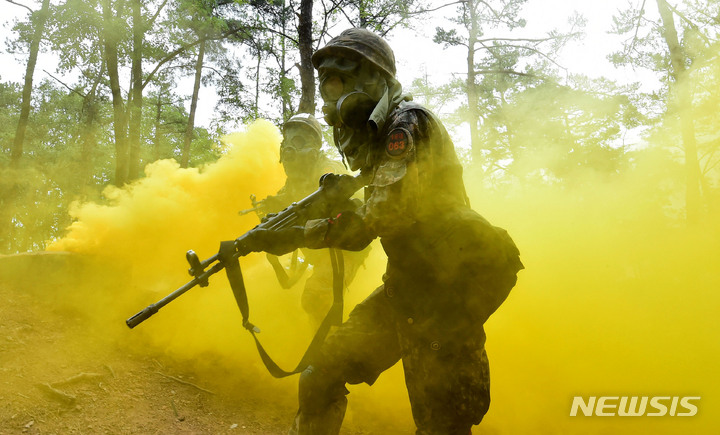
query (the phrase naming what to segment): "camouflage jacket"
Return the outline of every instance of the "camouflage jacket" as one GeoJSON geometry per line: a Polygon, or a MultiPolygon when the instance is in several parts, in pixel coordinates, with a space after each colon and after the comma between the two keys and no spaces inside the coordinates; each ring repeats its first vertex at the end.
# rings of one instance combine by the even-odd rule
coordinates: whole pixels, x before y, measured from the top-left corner
{"type": "MultiPolygon", "coordinates": [[[[372,147],[370,157],[372,164],[370,181],[365,190],[365,203],[362,208],[350,213],[344,213],[334,219],[310,221],[306,227],[306,243],[311,247],[333,246],[349,250],[358,250],[379,236],[392,264],[394,240],[404,245],[407,238],[419,238],[429,243],[436,235],[445,220],[462,209],[468,208],[462,176],[462,167],[459,162],[451,139],[438,119],[424,107],[412,102],[402,102],[391,112],[372,147]]],[[[421,251],[425,251],[428,246],[418,247],[421,251]]]]}
{"type": "Polygon", "coordinates": [[[443,314],[468,312],[473,302],[490,308],[474,307],[472,316],[480,325],[498,305],[515,282],[516,272],[522,268],[517,249],[505,230],[493,226],[469,207],[462,178],[462,169],[448,134],[438,119],[426,109],[412,102],[403,102],[390,114],[372,150],[371,180],[365,190],[365,203],[359,210],[343,212],[331,219],[309,221],[305,228],[305,242],[310,247],[331,246],[349,250],[359,250],[379,236],[388,258],[385,286],[397,308],[405,315],[416,317],[447,317],[443,314]],[[501,295],[496,302],[487,303],[496,294],[501,295]],[[490,296],[478,298],[481,293],[490,296]]]}

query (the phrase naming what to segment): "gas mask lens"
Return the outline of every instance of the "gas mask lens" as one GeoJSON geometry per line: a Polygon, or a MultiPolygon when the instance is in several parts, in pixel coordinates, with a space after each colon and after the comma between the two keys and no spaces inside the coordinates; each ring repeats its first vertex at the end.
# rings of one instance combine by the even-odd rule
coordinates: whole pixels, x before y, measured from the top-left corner
{"type": "Polygon", "coordinates": [[[342,79],[338,76],[329,76],[322,82],[320,90],[322,96],[324,100],[329,101],[336,101],[342,96],[344,89],[344,84],[342,79]]]}
{"type": "Polygon", "coordinates": [[[290,146],[281,148],[281,161],[289,163],[297,161],[302,161],[311,160],[317,157],[319,151],[311,148],[300,149],[290,146]]]}
{"type": "Polygon", "coordinates": [[[293,137],[289,140],[289,144],[291,145],[295,148],[300,149],[305,148],[311,145],[307,138],[306,137],[301,135],[298,135],[293,137]]]}

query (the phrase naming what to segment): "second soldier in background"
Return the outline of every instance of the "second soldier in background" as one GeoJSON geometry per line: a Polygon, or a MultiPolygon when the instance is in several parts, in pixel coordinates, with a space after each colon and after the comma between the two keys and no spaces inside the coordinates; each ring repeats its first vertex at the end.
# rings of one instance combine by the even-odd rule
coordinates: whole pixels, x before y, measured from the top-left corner
{"type": "MultiPolygon", "coordinates": [[[[255,209],[261,217],[271,213],[276,213],[292,203],[305,197],[317,190],[320,177],[327,173],[341,174],[346,171],[342,164],[327,157],[321,149],[323,141],[321,125],[312,114],[300,113],[289,118],[283,126],[283,139],[280,149],[280,159],[287,177],[285,185],[275,194],[255,204],[255,209]]],[[[306,249],[302,251],[303,260],[298,260],[298,252],[294,251],[291,266],[285,270],[277,257],[268,254],[268,259],[275,271],[282,286],[288,288],[298,281],[306,267],[311,266],[312,272],[305,282],[301,300],[302,309],[309,315],[312,325],[318,326],[332,304],[333,271],[329,255],[326,249],[320,250],[306,249]]],[[[369,252],[369,248],[359,252],[344,252],[344,287],[347,288],[369,252]]]]}

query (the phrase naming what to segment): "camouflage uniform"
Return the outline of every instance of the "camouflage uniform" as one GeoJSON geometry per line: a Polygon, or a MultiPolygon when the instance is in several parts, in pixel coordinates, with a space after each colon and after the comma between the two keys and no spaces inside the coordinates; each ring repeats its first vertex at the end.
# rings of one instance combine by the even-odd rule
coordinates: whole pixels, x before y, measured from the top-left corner
{"type": "Polygon", "coordinates": [[[310,246],[334,246],[354,249],[358,240],[370,240],[378,235],[389,259],[384,284],[353,310],[346,322],[327,338],[313,366],[301,381],[301,401],[297,424],[300,434],[334,434],[346,402],[344,383],[373,383],[381,372],[402,360],[414,418],[420,434],[467,434],[471,426],[480,422],[489,406],[489,372],[483,323],[506,297],[516,280],[516,272],[522,268],[517,249],[505,231],[491,225],[468,207],[459,163],[452,143],[441,123],[427,110],[412,102],[402,102],[391,113],[372,156],[374,173],[366,194],[366,204],[356,214],[344,213],[337,219],[311,221],[306,227],[306,243],[310,246]]]}
{"type": "MultiPolygon", "coordinates": [[[[412,411],[418,434],[469,434],[472,425],[480,423],[489,406],[489,373],[483,324],[507,296],[516,281],[516,274],[522,268],[517,247],[504,230],[493,226],[469,207],[459,162],[453,144],[441,122],[430,111],[411,101],[395,78],[394,54],[385,41],[365,29],[348,29],[313,55],[314,66],[318,69],[325,121],[334,127],[334,142],[353,170],[359,169],[368,183],[362,208],[347,210],[331,218],[307,222],[301,240],[308,248],[334,247],[358,251],[378,237],[389,259],[382,285],[351,311],[348,320],[330,333],[299,380],[299,409],[291,433],[306,435],[338,434],[347,404],[345,383],[373,383],[381,373],[402,359],[412,411]]],[[[282,240],[266,240],[267,246],[282,240]]]]}

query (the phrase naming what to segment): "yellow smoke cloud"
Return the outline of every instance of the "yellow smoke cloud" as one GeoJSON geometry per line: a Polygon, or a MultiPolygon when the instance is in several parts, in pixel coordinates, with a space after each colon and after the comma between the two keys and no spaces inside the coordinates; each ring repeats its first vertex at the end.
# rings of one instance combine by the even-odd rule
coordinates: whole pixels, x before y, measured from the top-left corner
{"type": "Polygon", "coordinates": [[[183,253],[191,247],[199,253],[209,255],[217,250],[219,241],[233,239],[257,223],[257,219],[254,215],[238,216],[238,210],[250,207],[249,194],[255,194],[260,198],[275,192],[282,185],[284,174],[278,161],[279,131],[269,122],[259,121],[243,132],[228,136],[225,140],[233,145],[219,160],[200,169],[192,168],[183,169],[173,160],[161,160],[146,166],[146,177],[122,189],[110,186],[104,192],[108,205],[90,203],[74,204],[71,210],[74,221],[65,237],[51,244],[47,249],[51,251],[61,250],[107,257],[131,263],[139,278],[158,279],[178,271],[178,264],[184,264],[183,253]]]}
{"type": "MultiPolygon", "coordinates": [[[[482,180],[466,179],[473,207],[495,224],[507,229],[519,246],[526,269],[520,272],[518,284],[502,307],[486,323],[487,347],[490,360],[492,405],[483,422],[473,434],[639,434],[711,433],[720,423],[719,412],[720,375],[716,369],[720,356],[720,322],[716,319],[720,308],[720,235],[711,225],[690,230],[680,221],[668,218],[668,203],[658,200],[657,189],[662,176],[679,168],[666,164],[661,168],[654,152],[639,158],[637,171],[612,181],[588,176],[573,188],[554,186],[515,186],[494,193],[482,189],[482,180]],[[699,396],[697,417],[569,417],[573,396],[699,396]]],[[[379,418],[385,429],[370,433],[407,433],[412,424],[400,368],[394,367],[372,387],[352,386],[350,417],[365,426],[379,418]]]]}
{"type": "MultiPolygon", "coordinates": [[[[466,183],[473,207],[496,225],[506,228],[518,244],[526,269],[520,272],[518,284],[504,305],[486,322],[487,346],[490,361],[492,402],[488,413],[474,434],[714,434],[720,426],[720,374],[717,367],[720,356],[720,233],[717,188],[717,171],[706,174],[707,185],[703,186],[704,217],[698,226],[689,229],[685,222],[685,170],[677,114],[683,111],[693,114],[700,156],[713,158],[717,143],[717,82],[719,61],[694,74],[694,107],[675,107],[643,148],[632,152],[632,163],[619,174],[610,176],[579,170],[563,183],[553,185],[538,179],[505,187],[485,189],[488,181],[468,174],[466,183]],[[570,416],[573,397],[697,397],[698,414],[692,417],[652,416],[624,417],[570,416]]],[[[401,371],[396,366],[371,389],[361,386],[349,388],[363,403],[351,408],[350,416],[365,424],[379,417],[388,430],[370,433],[409,433],[412,426],[401,371]]],[[[538,137],[561,138],[565,131],[547,131],[540,111],[525,110],[522,117],[524,133],[535,144],[538,137]]],[[[538,167],[557,158],[556,150],[548,147],[536,149],[529,167],[538,167]]],[[[546,102],[540,97],[534,102],[540,107],[546,102]]],[[[662,402],[669,408],[671,399],[662,402]]]]}
{"type": "MultiPolygon", "coordinates": [[[[675,205],[665,192],[674,190],[683,178],[678,167],[650,151],[637,156],[634,170],[612,179],[587,177],[567,187],[540,185],[515,186],[490,192],[483,189],[482,180],[466,179],[473,207],[496,225],[506,228],[517,242],[526,267],[509,299],[487,323],[493,402],[477,434],[710,433],[720,425],[720,377],[716,368],[720,355],[718,313],[720,309],[720,238],[713,223],[690,231],[672,218],[675,205]],[[701,396],[697,417],[569,417],[573,396],[701,396]]],[[[257,223],[255,216],[238,217],[237,210],[249,207],[249,193],[261,198],[277,191],[285,179],[278,161],[279,132],[273,125],[260,121],[228,139],[234,147],[218,161],[199,170],[179,168],[173,161],[160,161],[148,166],[146,178],[125,188],[107,190],[108,205],[82,204],[73,207],[74,223],[65,237],[47,248],[101,256],[121,265],[108,288],[116,289],[116,301],[104,321],[120,340],[162,350],[175,357],[240,368],[236,376],[255,377],[258,383],[278,383],[292,402],[296,379],[277,381],[264,374],[249,335],[240,328],[240,316],[223,274],[214,276],[208,289],[194,289],[131,332],[124,327],[123,319],[187,281],[184,252],[192,248],[205,258],[217,251],[219,241],[235,238],[257,223]]],[[[262,340],[283,366],[291,368],[306,346],[311,332],[298,303],[302,284],[288,291],[280,290],[262,255],[253,255],[241,261],[251,301],[253,320],[263,328],[262,340]]],[[[383,374],[374,386],[352,386],[346,424],[379,434],[411,433],[413,425],[400,365],[383,374]]],[[[379,285],[384,266],[382,250],[377,245],[349,289],[347,311],[379,285]]]]}
{"type": "MultiPolygon", "coordinates": [[[[163,160],[150,164],[146,169],[146,177],[122,189],[111,187],[105,190],[106,204],[87,203],[75,204],[71,211],[74,221],[65,237],[51,244],[48,251],[68,251],[98,258],[113,264],[111,279],[118,281],[107,284],[106,291],[113,293],[113,306],[101,308],[110,314],[98,316],[125,341],[140,337],[169,353],[191,359],[204,352],[214,352],[234,355],[239,347],[233,348],[241,332],[240,314],[223,273],[211,277],[211,286],[206,289],[197,287],[171,304],[154,317],[131,332],[122,326],[126,318],[190,280],[184,254],[189,249],[194,249],[203,260],[216,253],[222,240],[232,240],[256,225],[258,221],[254,214],[239,216],[237,211],[250,207],[249,194],[255,194],[260,199],[277,191],[284,183],[284,174],[279,159],[280,132],[268,121],[258,121],[243,131],[224,138],[232,147],[216,162],[199,169],[183,169],[173,160],[163,160]]],[[[265,288],[277,289],[261,255],[253,254],[241,260],[256,314],[275,305],[282,307],[283,301],[271,298],[263,302],[265,288]]],[[[242,350],[246,353],[255,352],[248,341],[242,350]]],[[[98,289],[77,289],[82,292],[96,292],[98,289]]]]}
{"type": "Polygon", "coordinates": [[[720,328],[714,317],[720,306],[720,296],[713,289],[720,289],[718,234],[709,229],[698,233],[670,225],[658,203],[653,208],[644,202],[655,187],[626,178],[616,183],[592,184],[592,190],[567,191],[533,188],[521,195],[483,197],[484,203],[503,204],[493,212],[518,241],[527,269],[521,272],[519,285],[501,310],[487,323],[488,347],[493,377],[494,403],[485,423],[500,433],[537,433],[540,428],[549,433],[703,433],[718,425],[717,407],[720,378],[714,368],[720,355],[717,339],[720,328]],[[668,417],[605,418],[569,416],[573,396],[701,396],[698,416],[690,418],[668,417]]]}

